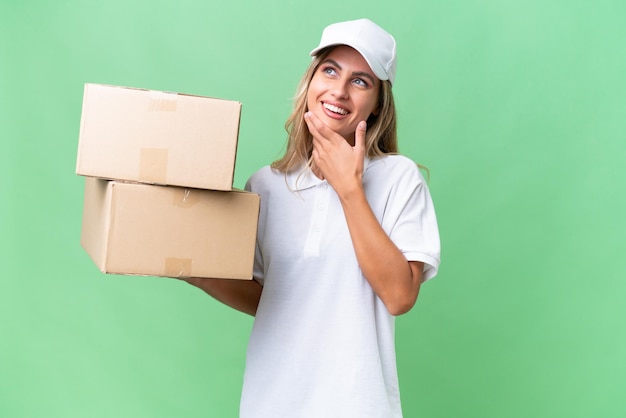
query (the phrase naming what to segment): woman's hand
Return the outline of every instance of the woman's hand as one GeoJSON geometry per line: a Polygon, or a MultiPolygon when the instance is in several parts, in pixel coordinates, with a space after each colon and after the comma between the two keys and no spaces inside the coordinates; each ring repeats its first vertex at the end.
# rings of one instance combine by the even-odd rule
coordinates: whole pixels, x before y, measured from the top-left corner
{"type": "Polygon", "coordinates": [[[313,148],[312,155],[316,174],[322,178],[327,180],[337,193],[341,196],[361,188],[362,177],[364,166],[366,124],[365,120],[359,123],[355,133],[354,147],[350,145],[344,137],[332,130],[311,112],[307,112],[304,118],[313,137],[313,148]]]}

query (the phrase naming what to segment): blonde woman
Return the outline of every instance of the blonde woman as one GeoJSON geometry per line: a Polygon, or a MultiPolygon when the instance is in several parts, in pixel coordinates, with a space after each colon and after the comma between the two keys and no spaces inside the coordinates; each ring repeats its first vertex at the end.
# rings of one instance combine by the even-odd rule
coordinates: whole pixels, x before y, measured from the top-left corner
{"type": "Polygon", "coordinates": [[[240,414],[241,418],[402,417],[395,356],[394,319],[414,307],[422,283],[436,275],[439,264],[440,244],[436,217],[429,191],[417,165],[397,152],[396,115],[392,91],[396,66],[396,45],[394,37],[368,19],[331,24],[323,32],[320,45],[311,52],[313,59],[298,88],[293,112],[287,121],[288,141],[285,156],[251,176],[245,188],[262,196],[253,281],[188,280],[217,299],[255,317],[247,353],[240,414]]]}

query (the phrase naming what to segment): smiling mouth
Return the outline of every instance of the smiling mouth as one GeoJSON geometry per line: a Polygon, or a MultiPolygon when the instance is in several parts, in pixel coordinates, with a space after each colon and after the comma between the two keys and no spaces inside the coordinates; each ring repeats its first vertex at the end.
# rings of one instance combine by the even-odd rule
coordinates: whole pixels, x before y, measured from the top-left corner
{"type": "Polygon", "coordinates": [[[334,113],[341,115],[347,115],[349,112],[345,109],[332,105],[328,103],[322,102],[323,107],[328,110],[334,113]]]}

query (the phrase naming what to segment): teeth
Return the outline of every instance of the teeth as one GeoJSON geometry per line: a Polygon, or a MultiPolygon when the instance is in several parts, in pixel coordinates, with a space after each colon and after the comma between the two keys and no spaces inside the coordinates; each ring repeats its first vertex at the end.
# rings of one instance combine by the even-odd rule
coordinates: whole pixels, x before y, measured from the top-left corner
{"type": "Polygon", "coordinates": [[[335,113],[339,113],[337,114],[345,115],[349,113],[344,109],[338,107],[327,103],[323,103],[323,106],[327,109],[335,113]]]}

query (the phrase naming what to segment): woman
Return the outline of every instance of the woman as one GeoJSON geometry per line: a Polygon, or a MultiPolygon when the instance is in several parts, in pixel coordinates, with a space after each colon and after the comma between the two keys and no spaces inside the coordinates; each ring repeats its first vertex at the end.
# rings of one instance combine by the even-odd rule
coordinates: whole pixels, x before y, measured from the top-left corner
{"type": "Polygon", "coordinates": [[[320,45],[310,53],[315,58],[301,80],[293,112],[286,125],[289,136],[285,156],[252,175],[245,188],[262,196],[253,281],[189,280],[226,304],[255,316],[247,354],[240,417],[324,417],[402,417],[395,358],[394,318],[414,307],[421,284],[435,275],[439,264],[439,237],[435,214],[427,186],[415,163],[397,154],[396,119],[392,90],[395,73],[396,53],[394,38],[374,23],[365,19],[334,24],[324,30],[320,45]]]}

